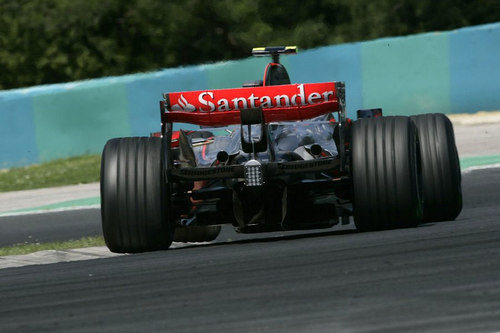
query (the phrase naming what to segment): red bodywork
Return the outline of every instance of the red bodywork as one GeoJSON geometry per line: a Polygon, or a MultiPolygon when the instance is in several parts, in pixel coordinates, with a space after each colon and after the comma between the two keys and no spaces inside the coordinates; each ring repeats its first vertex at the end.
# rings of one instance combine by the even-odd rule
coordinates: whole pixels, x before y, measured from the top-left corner
{"type": "Polygon", "coordinates": [[[223,126],[240,123],[240,109],[261,107],[263,111],[265,122],[292,121],[308,119],[339,110],[339,103],[334,81],[324,83],[294,84],[259,87],[179,92],[164,94],[166,102],[166,108],[162,115],[162,123],[178,122],[195,124],[205,126],[223,126]]]}

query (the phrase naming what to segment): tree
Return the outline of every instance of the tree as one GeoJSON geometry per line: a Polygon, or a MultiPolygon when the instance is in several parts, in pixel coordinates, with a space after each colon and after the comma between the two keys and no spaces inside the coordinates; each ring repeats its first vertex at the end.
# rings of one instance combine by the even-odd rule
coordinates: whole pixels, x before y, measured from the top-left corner
{"type": "Polygon", "coordinates": [[[387,36],[395,36],[437,30],[443,30],[496,21],[500,15],[500,3],[496,0],[372,0],[316,0],[312,1],[294,0],[171,0],[167,2],[159,0],[0,0],[0,89],[4,89],[153,70],[161,68],[246,57],[253,46],[291,44],[306,48],[330,44],[365,40],[387,36]]]}

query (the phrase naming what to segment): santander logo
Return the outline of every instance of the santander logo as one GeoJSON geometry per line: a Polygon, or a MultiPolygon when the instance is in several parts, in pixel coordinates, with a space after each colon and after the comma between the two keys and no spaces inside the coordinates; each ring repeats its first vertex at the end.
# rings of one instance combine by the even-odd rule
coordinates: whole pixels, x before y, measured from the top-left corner
{"type": "Polygon", "coordinates": [[[174,111],[202,112],[227,111],[258,107],[267,108],[296,107],[321,103],[333,100],[335,97],[335,90],[334,83],[319,83],[315,84],[297,84],[278,86],[274,86],[255,88],[244,88],[228,89],[208,91],[197,91],[168,94],[173,102],[177,97],[177,104],[172,105],[171,110],[174,111]],[[193,103],[189,104],[188,99],[193,103]]]}
{"type": "Polygon", "coordinates": [[[173,111],[187,111],[191,112],[196,110],[196,107],[188,102],[182,94],[181,94],[178,100],[178,104],[173,105],[172,108],[173,111]]]}

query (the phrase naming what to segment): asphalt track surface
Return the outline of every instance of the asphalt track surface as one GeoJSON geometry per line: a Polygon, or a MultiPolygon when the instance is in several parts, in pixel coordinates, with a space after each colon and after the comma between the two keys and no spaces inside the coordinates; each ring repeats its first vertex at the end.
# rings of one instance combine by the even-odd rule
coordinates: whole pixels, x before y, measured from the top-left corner
{"type": "Polygon", "coordinates": [[[86,332],[93,331],[138,332],[161,331],[272,331],[423,332],[500,332],[500,168],[469,172],[463,177],[464,209],[457,221],[422,225],[416,228],[366,233],[358,233],[351,229],[303,234],[286,234],[246,235],[244,239],[217,243],[174,250],[87,261],[20,267],[0,270],[0,331],[65,331],[86,332]]]}
{"type": "Polygon", "coordinates": [[[100,209],[82,209],[77,210],[54,212],[48,212],[40,214],[11,216],[0,217],[0,247],[16,244],[29,243],[42,243],[59,241],[63,241],[71,239],[78,239],[82,237],[101,235],[100,209]]]}

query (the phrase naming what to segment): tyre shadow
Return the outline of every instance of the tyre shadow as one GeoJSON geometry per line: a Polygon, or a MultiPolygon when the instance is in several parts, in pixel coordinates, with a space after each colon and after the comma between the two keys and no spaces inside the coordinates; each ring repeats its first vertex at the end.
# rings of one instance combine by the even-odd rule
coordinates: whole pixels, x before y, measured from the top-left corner
{"type": "Polygon", "coordinates": [[[271,235],[267,237],[262,237],[243,239],[232,240],[232,239],[217,241],[210,243],[187,243],[182,246],[175,248],[168,249],[169,251],[185,249],[191,248],[208,247],[220,246],[232,244],[264,243],[294,240],[300,239],[313,238],[327,237],[334,236],[346,235],[358,233],[357,229],[349,229],[347,230],[321,231],[317,232],[311,232],[299,234],[285,235],[271,235]]]}

